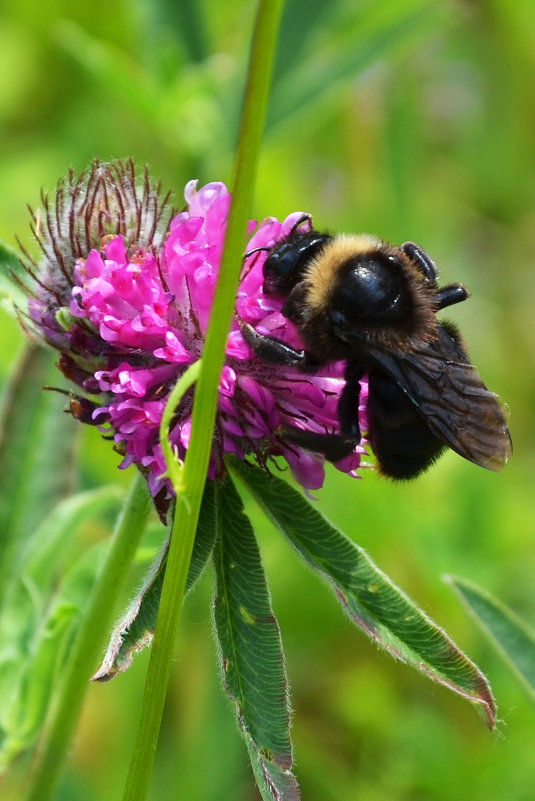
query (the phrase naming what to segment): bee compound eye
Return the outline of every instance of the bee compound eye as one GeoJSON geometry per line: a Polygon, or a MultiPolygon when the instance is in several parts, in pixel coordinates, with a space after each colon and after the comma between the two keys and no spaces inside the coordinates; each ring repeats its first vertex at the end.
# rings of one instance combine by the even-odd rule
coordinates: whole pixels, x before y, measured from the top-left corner
{"type": "Polygon", "coordinates": [[[295,269],[295,257],[288,248],[283,246],[276,251],[272,253],[267,257],[263,267],[264,284],[263,289],[264,293],[269,294],[283,294],[290,289],[293,282],[293,277],[295,269]]]}

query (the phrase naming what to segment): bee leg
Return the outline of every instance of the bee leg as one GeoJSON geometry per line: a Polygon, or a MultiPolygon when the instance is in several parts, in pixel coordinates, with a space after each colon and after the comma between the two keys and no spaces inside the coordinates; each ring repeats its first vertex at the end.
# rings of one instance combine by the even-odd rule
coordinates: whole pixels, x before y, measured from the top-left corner
{"type": "Polygon", "coordinates": [[[435,296],[435,301],[439,310],[463,301],[467,299],[470,295],[469,292],[461,283],[448,285],[438,290],[435,296]]]}
{"type": "Polygon", "coordinates": [[[259,357],[271,363],[287,366],[295,366],[301,369],[306,370],[317,366],[315,360],[308,351],[295,349],[280,339],[266,335],[259,334],[249,323],[241,323],[241,334],[245,340],[259,357]]]}
{"type": "Polygon", "coordinates": [[[346,367],[344,378],[345,383],[339,398],[337,410],[340,427],[340,433],[319,433],[290,426],[282,425],[277,428],[276,433],[285,441],[293,444],[305,450],[323,455],[328,461],[337,462],[350,455],[361,440],[359,420],[360,380],[363,376],[364,372],[357,362],[349,362],[346,367]]]}
{"type": "Polygon", "coordinates": [[[356,439],[339,434],[321,433],[304,430],[291,426],[281,425],[275,430],[275,434],[280,437],[283,441],[294,445],[307,451],[323,455],[327,461],[333,462],[337,462],[351,454],[354,449],[360,442],[360,438],[356,439]]]}
{"type": "Polygon", "coordinates": [[[304,212],[292,227],[290,233],[294,233],[297,229],[299,227],[305,223],[308,222],[310,230],[314,229],[313,228],[313,222],[312,215],[308,214],[309,213],[304,212]]]}
{"type": "MultiPolygon", "coordinates": [[[[291,229],[290,233],[294,233],[298,227],[302,225],[307,221],[311,230],[313,227],[312,215],[304,212],[294,224],[291,229]]],[[[259,246],[252,249],[248,251],[246,251],[243,258],[245,259],[259,252],[269,252],[273,250],[273,245],[269,246],[268,245],[264,246],[259,246]]]]}
{"type": "Polygon", "coordinates": [[[412,242],[407,242],[401,245],[401,248],[412,262],[414,262],[419,269],[426,277],[431,284],[435,285],[438,278],[438,273],[436,265],[429,255],[419,246],[412,242]]]}
{"type": "Polygon", "coordinates": [[[359,405],[361,388],[360,381],[364,374],[364,370],[356,363],[351,361],[347,363],[345,371],[345,383],[339,398],[337,410],[342,436],[350,438],[358,443],[361,439],[361,435],[359,421],[359,405]]]}

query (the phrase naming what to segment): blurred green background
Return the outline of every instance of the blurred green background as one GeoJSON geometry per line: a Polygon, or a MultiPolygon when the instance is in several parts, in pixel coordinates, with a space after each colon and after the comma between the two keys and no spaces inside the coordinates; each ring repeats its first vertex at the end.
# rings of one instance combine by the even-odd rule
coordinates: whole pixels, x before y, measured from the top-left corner
{"type": "MultiPolygon", "coordinates": [[[[297,773],[305,801],[450,801],[461,798],[521,801],[533,798],[535,783],[535,709],[441,579],[446,572],[472,579],[495,594],[535,626],[535,496],[531,476],[535,461],[535,319],[535,7],[530,0],[428,1],[421,0],[287,0],[253,214],[258,218],[302,209],[311,212],[319,229],[373,232],[396,243],[414,239],[436,258],[444,282],[462,281],[472,290],[472,300],[452,310],[484,379],[509,404],[515,456],[501,475],[490,474],[448,453],[433,470],[411,485],[390,484],[366,470],[362,482],[331,472],[316,501],[329,518],[369,551],[375,561],[451,634],[489,676],[499,704],[500,724],[492,734],[472,707],[377,651],[344,619],[329,590],[310,574],[262,517],[254,516],[286,649],[295,715],[293,729],[297,773]]],[[[0,238],[14,245],[14,234],[31,247],[26,202],[38,206],[40,187],[51,190],[70,166],[81,171],[95,155],[102,159],[130,156],[150,167],[181,204],[183,184],[190,179],[231,181],[235,137],[255,4],[242,0],[129,0],[72,4],[67,0],[1,0],[0,5],[0,238]]],[[[210,622],[211,575],[207,574],[185,609],[150,798],[196,801],[247,801],[258,796],[230,708],[220,690],[210,622]]],[[[120,797],[137,719],[147,659],[144,653],[126,676],[90,688],[68,771],[57,797],[63,801],[111,801],[120,797]]],[[[82,432],[82,487],[130,480],[116,469],[117,459],[94,429],[82,432]]],[[[0,381],[4,382],[23,341],[16,322],[1,311],[0,381]]],[[[16,799],[17,766],[0,783],[4,799],[16,799]]]]}

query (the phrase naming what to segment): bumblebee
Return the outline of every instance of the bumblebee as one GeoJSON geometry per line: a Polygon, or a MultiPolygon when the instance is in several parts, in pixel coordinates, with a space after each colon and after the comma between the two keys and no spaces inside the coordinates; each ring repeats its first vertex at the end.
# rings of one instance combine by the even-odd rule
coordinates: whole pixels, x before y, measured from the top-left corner
{"type": "Polygon", "coordinates": [[[294,349],[282,340],[261,334],[248,324],[242,324],[242,334],[257,355],[273,363],[296,367],[308,373],[333,361],[345,360],[344,386],[338,402],[339,433],[316,433],[282,425],[277,432],[287,441],[335,462],[348,455],[361,440],[358,414],[361,378],[368,377],[368,430],[366,434],[382,474],[395,479],[411,479],[430,467],[447,446],[473,463],[491,470],[501,470],[511,453],[511,441],[504,413],[497,395],[488,390],[468,356],[460,334],[452,323],[437,320],[436,313],[469,297],[467,289],[459,282],[439,288],[437,268],[427,252],[411,241],[396,248],[370,235],[332,235],[314,230],[309,216],[303,217],[287,236],[270,248],[263,266],[263,292],[283,299],[282,314],[295,325],[305,346],[303,350],[294,349]]]}

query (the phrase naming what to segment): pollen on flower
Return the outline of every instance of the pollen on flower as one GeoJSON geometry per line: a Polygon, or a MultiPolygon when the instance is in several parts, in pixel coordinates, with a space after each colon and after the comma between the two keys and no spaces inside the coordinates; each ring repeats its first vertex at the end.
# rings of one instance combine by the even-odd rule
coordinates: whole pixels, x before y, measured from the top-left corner
{"type": "MultiPolygon", "coordinates": [[[[44,215],[39,231],[34,218],[34,234],[44,255],[38,264],[28,259],[29,315],[34,332],[60,351],[59,368],[84,392],[100,399],[92,420],[114,440],[124,467],[134,464],[146,474],[153,496],[171,494],[159,438],[159,425],[169,393],[188,365],[198,359],[202,352],[220,262],[231,196],[223,183],[213,182],[198,189],[195,180],[185,185],[186,210],[175,215],[167,195],[162,197],[160,185],[152,183],[146,170],[138,176],[131,162],[95,163],[78,178],[71,174],[58,185],[54,203],[43,195],[44,215]]],[[[241,335],[240,320],[297,346],[301,345],[296,331],[281,313],[281,300],[264,294],[262,268],[267,250],[303,217],[298,211],[281,222],[273,218],[249,226],[250,239],[244,264],[236,301],[236,315],[227,339],[226,362],[220,379],[218,408],[209,477],[222,477],[226,452],[243,459],[253,458],[264,467],[272,457],[284,456],[297,480],[307,489],[320,488],[324,479],[324,458],[285,442],[277,433],[283,425],[324,433],[337,430],[337,401],[343,385],[343,365],[330,365],[308,375],[292,367],[274,366],[255,355],[241,335]]],[[[192,392],[186,394],[175,414],[169,438],[178,459],[183,460],[190,443],[192,392]]],[[[336,466],[354,476],[364,449],[360,447],[336,466]]]]}

